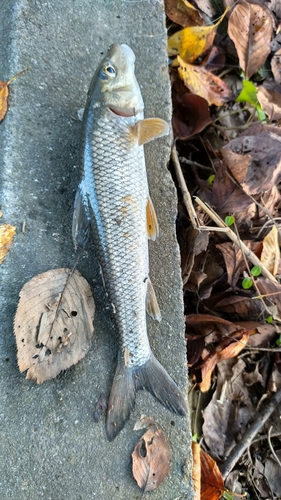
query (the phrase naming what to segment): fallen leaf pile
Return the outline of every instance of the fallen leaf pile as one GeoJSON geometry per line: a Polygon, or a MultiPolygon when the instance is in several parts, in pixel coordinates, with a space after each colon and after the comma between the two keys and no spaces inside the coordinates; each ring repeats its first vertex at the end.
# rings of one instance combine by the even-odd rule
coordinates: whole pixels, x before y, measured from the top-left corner
{"type": "Polygon", "coordinates": [[[91,290],[87,282],[76,269],[73,273],[70,269],[55,269],[34,277],[24,285],[20,293],[20,299],[14,321],[14,331],[16,338],[19,370],[22,372],[27,370],[26,378],[34,380],[39,384],[46,380],[56,377],[59,373],[76,363],[86,355],[90,347],[93,331],[94,303],[91,290]]]}
{"type": "MultiPolygon", "coordinates": [[[[171,168],[177,183],[179,197],[177,231],[181,254],[186,326],[187,358],[193,387],[191,401],[195,414],[193,430],[220,467],[238,445],[247,429],[259,414],[259,410],[281,387],[280,345],[281,341],[281,267],[280,254],[281,232],[281,33],[281,2],[253,0],[224,0],[224,11],[208,0],[192,1],[192,8],[183,0],[166,0],[169,36],[168,45],[173,105],[173,128],[176,147],[171,168]]],[[[278,439],[272,438],[272,447],[264,446],[264,437],[258,434],[257,444],[250,443],[248,455],[243,455],[224,483],[221,477],[212,491],[207,489],[207,497],[202,489],[199,498],[237,498],[246,493],[263,498],[280,498],[280,486],[273,465],[279,452],[278,439]],[[269,470],[270,484],[260,477],[269,470]],[[225,486],[234,493],[225,492],[225,486]]],[[[280,429],[278,418],[272,418],[263,425],[265,434],[271,425],[276,435],[280,429]]],[[[201,476],[205,466],[201,464],[201,476]]]]}

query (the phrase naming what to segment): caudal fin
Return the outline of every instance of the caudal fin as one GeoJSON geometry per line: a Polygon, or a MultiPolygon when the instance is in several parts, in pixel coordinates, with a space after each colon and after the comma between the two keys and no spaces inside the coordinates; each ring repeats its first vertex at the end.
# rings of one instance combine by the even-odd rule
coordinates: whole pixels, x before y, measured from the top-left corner
{"type": "Polygon", "coordinates": [[[138,390],[146,389],[167,408],[171,411],[182,416],[186,415],[187,409],[184,397],[175,383],[152,353],[150,358],[145,364],[140,367],[126,367],[120,356],[111,391],[108,408],[107,417],[107,436],[111,442],[118,434],[124,426],[130,415],[134,407],[136,394],[138,390]]]}

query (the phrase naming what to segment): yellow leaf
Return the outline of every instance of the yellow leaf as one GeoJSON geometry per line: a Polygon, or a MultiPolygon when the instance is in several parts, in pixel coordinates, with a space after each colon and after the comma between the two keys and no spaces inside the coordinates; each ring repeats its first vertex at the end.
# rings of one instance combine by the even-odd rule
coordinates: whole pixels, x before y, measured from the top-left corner
{"type": "Polygon", "coordinates": [[[271,230],[263,240],[263,248],[261,256],[261,261],[264,266],[275,276],[276,275],[280,258],[280,249],[278,241],[278,231],[275,225],[274,225],[271,230]]]}
{"type": "Polygon", "coordinates": [[[210,105],[214,104],[218,106],[221,106],[232,97],[232,93],[227,84],[218,77],[214,75],[210,72],[199,66],[194,66],[186,63],[178,56],[178,61],[180,66],[178,69],[179,75],[191,92],[205,99],[210,105]]]}
{"type": "Polygon", "coordinates": [[[13,242],[13,238],[16,232],[16,228],[13,226],[7,224],[4,224],[0,225],[0,265],[3,262],[9,250],[9,249],[13,242]]]}
{"type": "MultiPolygon", "coordinates": [[[[178,55],[186,62],[190,63],[197,59],[200,55],[210,48],[213,43],[214,38],[216,34],[216,29],[223,19],[230,7],[227,7],[224,13],[216,24],[205,26],[197,26],[187,27],[171,36],[168,41],[168,55],[171,56],[178,55]]],[[[177,60],[172,64],[177,66],[177,60]]]]}

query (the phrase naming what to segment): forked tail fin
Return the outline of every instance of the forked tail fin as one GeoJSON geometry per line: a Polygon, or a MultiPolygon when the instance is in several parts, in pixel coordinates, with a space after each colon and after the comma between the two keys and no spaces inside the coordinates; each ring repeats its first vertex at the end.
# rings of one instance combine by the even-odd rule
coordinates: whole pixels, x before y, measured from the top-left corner
{"type": "Polygon", "coordinates": [[[139,390],[146,389],[167,408],[171,411],[179,415],[185,416],[187,412],[186,404],[183,396],[178,387],[163,367],[151,353],[150,359],[143,365],[139,367],[126,367],[124,363],[123,358],[119,357],[118,363],[111,391],[108,408],[107,417],[107,436],[111,442],[118,434],[124,426],[130,415],[135,403],[136,393],[139,390]]]}

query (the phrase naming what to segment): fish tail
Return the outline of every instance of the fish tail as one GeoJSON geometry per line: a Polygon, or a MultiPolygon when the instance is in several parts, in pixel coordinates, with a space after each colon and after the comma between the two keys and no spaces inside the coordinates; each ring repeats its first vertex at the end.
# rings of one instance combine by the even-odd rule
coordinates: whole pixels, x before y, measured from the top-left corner
{"type": "Polygon", "coordinates": [[[145,364],[139,367],[126,367],[123,360],[120,356],[111,391],[108,408],[106,428],[109,441],[113,441],[123,427],[135,405],[136,391],[145,389],[151,393],[158,401],[171,411],[179,415],[185,416],[187,413],[187,409],[184,397],[175,383],[152,353],[151,356],[145,364]]]}

